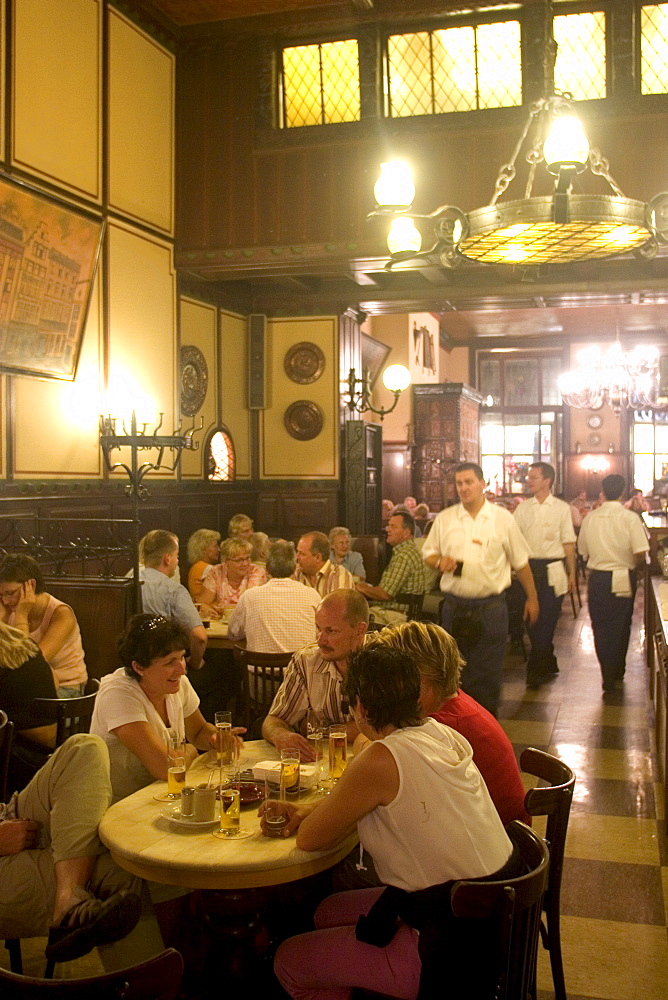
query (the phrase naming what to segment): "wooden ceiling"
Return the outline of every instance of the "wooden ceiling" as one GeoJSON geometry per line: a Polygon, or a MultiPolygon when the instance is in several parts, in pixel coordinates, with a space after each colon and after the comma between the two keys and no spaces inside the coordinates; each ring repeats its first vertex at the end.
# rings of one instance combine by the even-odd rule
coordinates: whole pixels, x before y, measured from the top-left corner
{"type": "MultiPolygon", "coordinates": [[[[321,248],[308,248],[299,261],[271,259],[236,264],[209,252],[176,254],[176,262],[186,290],[206,291],[212,299],[242,312],[297,313],[342,312],[351,307],[370,314],[428,311],[442,315],[441,328],[447,342],[454,345],[482,341],[491,346],[528,338],[536,345],[560,336],[574,340],[620,336],[630,343],[668,335],[668,256],[664,247],[652,262],[630,258],[548,268],[491,267],[467,265],[452,271],[426,261],[388,272],[383,259],[322,254],[321,248]]],[[[400,0],[133,0],[134,5],[168,25],[176,34],[213,28],[227,31],[236,21],[252,34],[280,27],[282,15],[294,24],[302,11],[305,20],[370,19],[386,16],[406,17],[408,12],[494,6],[502,0],[427,0],[400,0]]]]}

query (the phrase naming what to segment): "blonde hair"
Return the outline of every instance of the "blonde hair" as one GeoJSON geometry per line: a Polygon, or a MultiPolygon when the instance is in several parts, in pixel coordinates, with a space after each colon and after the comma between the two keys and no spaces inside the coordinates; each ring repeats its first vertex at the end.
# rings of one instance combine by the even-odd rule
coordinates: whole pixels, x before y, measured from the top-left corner
{"type": "Polygon", "coordinates": [[[256,562],[266,560],[269,538],[267,534],[261,531],[251,533],[248,539],[252,547],[251,554],[251,561],[256,562]]]}
{"type": "Polygon", "coordinates": [[[250,555],[252,548],[251,544],[244,539],[232,537],[225,540],[220,547],[220,559],[222,564],[229,559],[235,558],[242,556],[250,555]]]}
{"type": "Polygon", "coordinates": [[[36,655],[39,651],[34,641],[15,628],[4,623],[0,622],[0,666],[13,670],[20,668],[27,660],[36,655]]]}
{"type": "Polygon", "coordinates": [[[190,537],[188,541],[187,550],[189,562],[193,564],[203,559],[203,553],[210,545],[220,542],[221,537],[220,532],[210,529],[203,528],[195,531],[190,537]]]}
{"type": "Polygon", "coordinates": [[[400,650],[412,658],[418,667],[422,677],[431,684],[437,694],[444,700],[455,695],[459,689],[460,674],[465,662],[460,653],[455,639],[441,627],[432,623],[412,621],[386,627],[368,636],[365,646],[387,645],[400,650]]]}
{"type": "Polygon", "coordinates": [[[253,519],[244,514],[235,514],[230,520],[228,526],[228,536],[233,537],[237,535],[241,529],[243,531],[248,524],[253,528],[253,519]]]}
{"type": "Polygon", "coordinates": [[[139,561],[148,567],[158,566],[163,556],[177,551],[179,545],[177,536],[171,532],[161,529],[155,529],[144,535],[139,543],[139,561]]]}

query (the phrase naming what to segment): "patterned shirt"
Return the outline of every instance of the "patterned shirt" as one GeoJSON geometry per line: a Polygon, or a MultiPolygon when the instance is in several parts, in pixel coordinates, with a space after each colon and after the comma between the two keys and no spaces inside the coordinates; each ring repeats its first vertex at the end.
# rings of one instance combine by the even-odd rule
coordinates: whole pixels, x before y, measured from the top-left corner
{"type": "Polygon", "coordinates": [[[252,563],[247,574],[236,588],[232,587],[227,578],[225,563],[222,563],[212,567],[210,571],[205,574],[200,600],[206,604],[205,593],[214,591],[214,604],[224,606],[236,605],[244,592],[253,587],[260,586],[266,582],[266,571],[252,563]]]}
{"type": "Polygon", "coordinates": [[[269,710],[269,714],[279,718],[291,726],[296,727],[306,714],[309,708],[318,713],[326,725],[343,722],[352,719],[352,715],[342,703],[341,687],[343,679],[333,662],[324,661],[317,643],[312,643],[295,653],[286,669],[283,681],[269,710]]]}
{"type": "MultiPolygon", "coordinates": [[[[394,546],[390,561],[382,575],[379,586],[393,597],[398,593],[424,594],[426,590],[426,568],[413,538],[410,538],[394,546]]],[[[375,606],[390,610],[394,610],[407,613],[409,609],[407,605],[397,604],[390,601],[385,601],[375,606]]]]}
{"type": "Polygon", "coordinates": [[[231,639],[247,638],[247,648],[256,652],[273,653],[292,652],[315,640],[315,610],[320,602],[320,597],[313,588],[306,588],[295,580],[283,578],[275,578],[268,581],[264,586],[251,589],[242,594],[229,622],[228,635],[231,639]]]}
{"type": "Polygon", "coordinates": [[[322,598],[333,591],[340,589],[354,589],[355,582],[351,572],[342,565],[335,565],[328,559],[317,573],[314,586],[310,583],[309,579],[298,567],[295,571],[294,580],[314,588],[322,598]]]}

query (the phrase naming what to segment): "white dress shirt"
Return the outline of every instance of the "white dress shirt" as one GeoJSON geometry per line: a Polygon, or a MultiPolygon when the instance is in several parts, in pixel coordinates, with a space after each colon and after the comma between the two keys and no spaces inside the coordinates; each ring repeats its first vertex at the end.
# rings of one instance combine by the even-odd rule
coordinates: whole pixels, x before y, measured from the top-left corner
{"type": "Polygon", "coordinates": [[[511,580],[511,569],[517,570],[527,565],[530,553],[529,548],[512,516],[506,509],[486,500],[474,519],[461,504],[444,509],[436,517],[422,549],[422,555],[425,562],[431,555],[449,556],[463,563],[461,576],[443,572],[440,583],[441,591],[465,598],[477,599],[499,594],[509,587],[511,580]]]}
{"type": "Polygon", "coordinates": [[[245,637],[247,641],[247,648],[255,652],[275,653],[292,652],[314,641],[316,637],[315,610],[322,600],[316,590],[288,578],[272,578],[263,586],[250,589],[242,594],[237,605],[230,618],[227,635],[234,639],[245,637]]]}
{"type": "Polygon", "coordinates": [[[588,561],[588,568],[593,570],[612,571],[623,569],[631,569],[635,566],[634,554],[648,551],[649,544],[643,523],[636,513],[626,509],[617,501],[606,501],[598,508],[587,514],[583,521],[578,540],[578,550],[588,561]]]}
{"type": "Polygon", "coordinates": [[[530,548],[532,557],[538,559],[562,559],[565,555],[564,544],[575,543],[576,538],[573,526],[569,505],[550,494],[541,502],[534,497],[519,504],[513,516],[530,548]]]}

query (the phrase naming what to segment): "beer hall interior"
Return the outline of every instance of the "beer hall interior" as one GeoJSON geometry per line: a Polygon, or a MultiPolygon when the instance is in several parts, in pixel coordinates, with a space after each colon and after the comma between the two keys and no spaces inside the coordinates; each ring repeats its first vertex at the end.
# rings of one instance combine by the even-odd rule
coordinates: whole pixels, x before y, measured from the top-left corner
{"type": "MultiPolygon", "coordinates": [[[[59,0],[1,0],[0,149],[2,295],[0,299],[0,513],[6,520],[79,518],[92,540],[114,521],[136,521],[137,534],[166,527],[182,541],[203,525],[221,529],[240,510],[271,536],[289,538],[344,523],[381,558],[381,500],[416,496],[435,512],[455,498],[451,470],[459,460],[480,461],[493,493],[511,498],[524,492],[528,463],[541,459],[556,466],[558,495],[596,501],[603,476],[616,471],[652,498],[653,570],[658,573],[668,479],[668,310],[668,86],[668,4],[623,0],[500,3],[491,0],[59,0]],[[26,190],[67,213],[68,224],[92,223],[99,239],[96,266],[81,287],[71,328],[30,340],[29,358],[8,326],[18,194],[26,190]],[[613,242],[600,252],[569,244],[561,255],[514,240],[511,252],[474,256],[476,209],[509,200],[519,205],[507,228],[523,229],[525,202],[551,203],[556,179],[515,147],[554,93],[578,114],[598,170],[560,172],[555,199],[567,213],[584,194],[613,242]],[[139,423],[199,444],[144,478],[149,494],[134,504],[124,470],[109,471],[100,442],[100,413],[120,428],[134,410],[139,423]],[[388,247],[389,215],[406,218],[408,202],[389,213],[373,195],[381,162],[410,161],[421,250],[415,242],[388,247]],[[605,361],[636,349],[650,350],[656,393],[621,398],[605,380],[605,361]],[[385,388],[379,375],[395,363],[408,368],[412,384],[399,393],[385,388]],[[614,214],[609,201],[629,203],[633,226],[614,214]],[[644,226],[643,239],[623,241],[644,226]]],[[[664,801],[665,709],[665,663],[638,594],[623,700],[604,704],[583,585],[581,605],[565,603],[557,634],[562,673],[549,688],[525,689],[522,658],[508,652],[500,719],[518,753],[528,745],[550,750],[575,769],[577,780],[568,836],[561,911],[566,984],[570,1000],[661,1000],[668,995],[668,854],[664,801]],[[656,676],[648,669],[648,644],[658,649],[656,676]]],[[[548,959],[541,953],[538,978],[540,1000],[554,996],[548,959]]],[[[62,976],[99,971],[94,953],[59,971],[62,976]]],[[[100,620],[100,641],[113,645],[114,622],[100,620]]]]}

